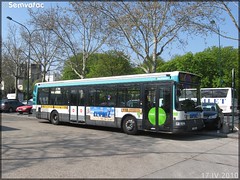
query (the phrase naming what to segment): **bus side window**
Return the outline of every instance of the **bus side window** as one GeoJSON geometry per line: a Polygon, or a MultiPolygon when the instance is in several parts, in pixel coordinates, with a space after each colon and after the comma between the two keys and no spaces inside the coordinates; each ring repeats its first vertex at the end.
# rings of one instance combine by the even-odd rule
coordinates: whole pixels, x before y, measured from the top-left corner
{"type": "Polygon", "coordinates": [[[170,92],[169,91],[165,89],[162,93],[163,93],[162,96],[163,100],[162,98],[162,106],[161,106],[168,114],[170,112],[171,108],[171,99],[170,92]]]}
{"type": "Polygon", "coordinates": [[[71,89],[70,93],[70,97],[69,104],[75,106],[77,105],[77,90],[75,89],[71,89]]]}
{"type": "Polygon", "coordinates": [[[84,92],[83,90],[79,90],[79,104],[80,106],[84,106],[85,101],[84,92]]]}
{"type": "Polygon", "coordinates": [[[163,100],[163,104],[162,107],[166,112],[170,112],[170,105],[171,101],[170,103],[170,97],[166,96],[163,100]]]}
{"type": "Polygon", "coordinates": [[[100,97],[99,98],[100,91],[97,89],[91,88],[93,89],[89,89],[88,96],[88,102],[89,106],[98,106],[99,105],[99,101],[100,97]]]}
{"type": "Polygon", "coordinates": [[[38,102],[38,103],[42,105],[46,105],[50,102],[48,102],[49,98],[48,100],[49,92],[49,88],[41,88],[43,89],[39,89],[38,102]]]}

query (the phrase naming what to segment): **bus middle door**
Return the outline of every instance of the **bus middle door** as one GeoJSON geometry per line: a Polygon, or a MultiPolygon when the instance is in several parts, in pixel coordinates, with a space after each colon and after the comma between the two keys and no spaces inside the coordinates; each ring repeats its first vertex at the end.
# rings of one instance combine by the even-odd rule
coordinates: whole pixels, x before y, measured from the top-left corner
{"type": "Polygon", "coordinates": [[[80,122],[84,122],[85,120],[85,115],[84,98],[84,91],[82,89],[76,88],[72,88],[70,91],[69,109],[69,118],[71,122],[75,122],[79,123],[80,122]]]}
{"type": "Polygon", "coordinates": [[[71,88],[70,92],[69,103],[68,101],[69,111],[69,118],[70,122],[77,122],[78,118],[77,119],[78,105],[78,89],[76,88],[71,88]]]}

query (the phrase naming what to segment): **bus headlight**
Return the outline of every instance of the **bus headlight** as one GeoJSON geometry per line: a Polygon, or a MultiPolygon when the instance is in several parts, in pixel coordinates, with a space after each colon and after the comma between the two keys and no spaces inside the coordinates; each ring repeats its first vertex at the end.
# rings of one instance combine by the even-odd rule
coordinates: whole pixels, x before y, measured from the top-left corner
{"type": "Polygon", "coordinates": [[[185,126],[185,122],[179,121],[181,122],[176,122],[176,126],[185,126]]]}

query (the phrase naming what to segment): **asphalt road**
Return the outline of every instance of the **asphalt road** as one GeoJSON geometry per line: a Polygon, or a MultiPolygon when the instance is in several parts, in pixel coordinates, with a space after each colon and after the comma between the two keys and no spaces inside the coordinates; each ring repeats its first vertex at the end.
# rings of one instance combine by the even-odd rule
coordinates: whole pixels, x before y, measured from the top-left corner
{"type": "Polygon", "coordinates": [[[3,113],[1,130],[2,136],[2,178],[145,178],[239,178],[239,147],[238,138],[226,138],[196,134],[184,134],[180,135],[166,134],[160,134],[143,132],[136,136],[126,135],[117,129],[109,128],[74,125],[65,124],[57,126],[49,124],[48,121],[38,120],[27,115],[20,115],[3,113]]]}

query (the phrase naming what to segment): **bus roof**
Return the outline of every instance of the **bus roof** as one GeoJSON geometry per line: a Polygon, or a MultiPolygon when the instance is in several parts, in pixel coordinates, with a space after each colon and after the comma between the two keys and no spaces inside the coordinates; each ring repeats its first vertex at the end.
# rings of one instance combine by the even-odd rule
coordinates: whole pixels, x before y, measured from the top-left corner
{"type": "Polygon", "coordinates": [[[220,89],[233,89],[230,87],[219,87],[217,88],[201,88],[201,90],[214,90],[217,89],[215,90],[220,89]]]}
{"type": "Polygon", "coordinates": [[[171,72],[154,73],[144,74],[127,75],[119,76],[104,77],[94,78],[78,79],[70,80],[56,81],[50,82],[46,82],[36,83],[37,86],[42,87],[68,86],[81,85],[89,85],[106,84],[121,83],[140,82],[149,82],[153,81],[166,80],[179,81],[178,78],[179,73],[184,73],[189,74],[195,76],[199,76],[197,75],[192,73],[186,72],[175,71],[171,72]]]}

